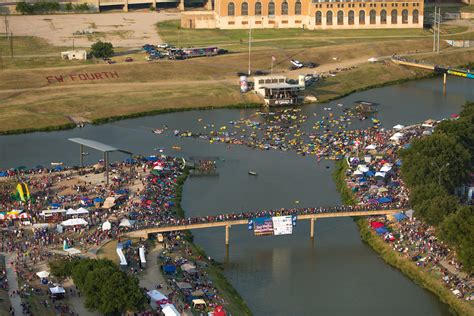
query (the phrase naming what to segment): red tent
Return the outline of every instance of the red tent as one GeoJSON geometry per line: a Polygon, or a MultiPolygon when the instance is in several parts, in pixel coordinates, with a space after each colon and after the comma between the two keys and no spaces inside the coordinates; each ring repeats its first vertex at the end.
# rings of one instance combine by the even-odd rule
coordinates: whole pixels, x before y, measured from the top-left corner
{"type": "Polygon", "coordinates": [[[226,316],[226,313],[223,307],[221,306],[217,306],[214,310],[213,314],[215,315],[213,316],[226,316]]]}
{"type": "Polygon", "coordinates": [[[374,221],[370,223],[370,226],[374,229],[386,226],[381,222],[374,221]]]}

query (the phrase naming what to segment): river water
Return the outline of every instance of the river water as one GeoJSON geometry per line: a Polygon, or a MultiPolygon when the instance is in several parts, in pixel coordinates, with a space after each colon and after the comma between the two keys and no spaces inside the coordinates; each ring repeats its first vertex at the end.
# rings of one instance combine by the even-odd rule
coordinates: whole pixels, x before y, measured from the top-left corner
{"type": "MultiPolygon", "coordinates": [[[[194,231],[196,243],[202,246],[211,257],[225,263],[225,274],[256,315],[373,315],[382,313],[386,315],[449,315],[449,310],[434,295],[416,285],[396,270],[388,266],[367,246],[361,242],[355,223],[349,218],[320,220],[316,222],[314,243],[309,239],[309,223],[299,220],[292,236],[254,237],[245,225],[231,227],[229,251],[226,255],[224,243],[225,232],[223,228],[194,231]]],[[[252,210],[299,206],[299,207],[340,204],[340,199],[331,177],[334,163],[326,161],[316,162],[314,157],[303,157],[290,152],[262,151],[221,144],[210,144],[200,140],[175,138],[170,132],[159,135],[151,134],[152,129],[167,124],[171,129],[201,131],[204,123],[212,123],[217,128],[232,120],[251,116],[256,110],[225,109],[221,110],[181,112],[121,121],[109,124],[65,131],[6,136],[0,136],[0,168],[43,165],[56,161],[77,165],[79,161],[79,147],[66,140],[72,137],[82,137],[96,140],[144,155],[155,154],[161,149],[166,153],[186,157],[201,156],[218,158],[219,177],[191,177],[184,186],[183,206],[188,216],[198,216],[238,210],[252,210]],[[248,170],[258,171],[258,177],[248,176],[248,170]],[[182,151],[174,151],[171,146],[180,146],[182,151]]],[[[457,113],[466,101],[474,101],[474,86],[472,81],[450,77],[445,94],[440,79],[430,79],[361,92],[328,104],[305,106],[302,111],[311,119],[317,113],[316,119],[325,113],[324,107],[331,107],[333,112],[340,113],[339,103],[348,105],[360,99],[380,103],[378,117],[386,128],[399,123],[408,125],[431,118],[438,119],[457,113]]],[[[94,163],[101,156],[91,151],[85,163],[94,163]]],[[[126,158],[120,154],[113,154],[110,159],[119,160],[126,158]]],[[[363,127],[365,123],[357,123],[352,127],[363,127]]]]}

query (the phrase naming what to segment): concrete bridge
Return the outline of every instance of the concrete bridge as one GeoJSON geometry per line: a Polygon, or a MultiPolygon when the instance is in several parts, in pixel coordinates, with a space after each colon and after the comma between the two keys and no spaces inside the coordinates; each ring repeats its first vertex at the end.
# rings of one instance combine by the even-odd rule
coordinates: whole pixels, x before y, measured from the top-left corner
{"type": "MultiPolygon", "coordinates": [[[[142,238],[146,239],[151,234],[163,233],[177,231],[209,228],[216,227],[225,227],[225,244],[229,246],[230,234],[230,228],[235,225],[248,225],[248,219],[237,219],[239,220],[219,221],[202,223],[198,223],[150,228],[129,232],[124,235],[133,238],[142,238]]],[[[310,237],[314,239],[314,222],[319,218],[351,217],[356,216],[385,215],[397,213],[403,210],[397,209],[390,209],[386,210],[360,211],[334,212],[297,215],[297,220],[310,220],[310,237]]]]}

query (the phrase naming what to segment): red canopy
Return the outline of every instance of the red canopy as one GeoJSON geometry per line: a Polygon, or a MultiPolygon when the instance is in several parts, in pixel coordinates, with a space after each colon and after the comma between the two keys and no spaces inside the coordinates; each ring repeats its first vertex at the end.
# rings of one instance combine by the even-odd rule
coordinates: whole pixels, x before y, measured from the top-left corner
{"type": "Polygon", "coordinates": [[[374,229],[386,226],[381,222],[374,221],[370,223],[370,226],[374,229]]]}
{"type": "Polygon", "coordinates": [[[215,315],[213,316],[226,316],[226,313],[223,307],[221,306],[217,306],[214,310],[213,314],[215,315]]]}

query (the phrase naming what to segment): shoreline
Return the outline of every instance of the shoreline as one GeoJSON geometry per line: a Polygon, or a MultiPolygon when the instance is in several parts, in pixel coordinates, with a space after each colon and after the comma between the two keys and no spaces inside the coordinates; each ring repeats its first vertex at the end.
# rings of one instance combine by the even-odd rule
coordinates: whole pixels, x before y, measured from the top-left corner
{"type": "MultiPolygon", "coordinates": [[[[421,270],[414,263],[407,259],[399,256],[396,252],[378,236],[368,228],[368,221],[364,218],[353,218],[357,226],[362,241],[366,244],[386,263],[395,268],[412,281],[419,286],[431,292],[437,296],[440,301],[448,305],[451,312],[457,315],[472,315],[473,309],[466,301],[461,300],[454,296],[449,289],[445,288],[442,282],[426,271],[421,270]]],[[[354,203],[354,199],[352,193],[345,184],[344,180],[346,171],[348,166],[345,160],[336,161],[336,168],[333,174],[333,179],[336,183],[336,187],[340,194],[344,204],[354,203]]]]}
{"type": "MultiPolygon", "coordinates": [[[[219,106],[198,106],[186,108],[168,108],[137,112],[121,115],[116,115],[95,119],[90,122],[91,125],[100,125],[122,120],[144,117],[164,114],[191,111],[230,109],[245,109],[258,108],[263,106],[263,104],[257,103],[238,103],[236,104],[230,104],[219,106]]],[[[349,91],[328,99],[314,102],[313,104],[323,104],[337,100],[352,94],[378,88],[414,81],[432,78],[440,75],[434,73],[428,73],[422,76],[416,75],[401,79],[391,80],[373,85],[370,85],[349,91]]],[[[0,136],[25,134],[39,132],[50,132],[74,129],[78,125],[73,123],[68,123],[36,128],[29,128],[0,131],[0,136]]]]}
{"type": "MultiPolygon", "coordinates": [[[[253,315],[244,300],[223,274],[223,264],[215,261],[206,259],[208,266],[205,270],[207,272],[211,279],[221,292],[222,297],[225,297],[228,303],[226,307],[225,305],[226,310],[231,311],[233,315],[237,315],[237,311],[241,315],[253,315]],[[233,306],[233,308],[228,308],[228,306],[233,306]]],[[[178,218],[185,218],[185,212],[181,205],[183,187],[185,182],[189,176],[189,169],[185,168],[183,174],[177,179],[174,202],[175,202],[174,210],[178,218]]],[[[189,231],[185,231],[186,237],[185,237],[189,244],[193,252],[198,254],[204,258],[208,258],[208,257],[204,250],[193,242],[193,234],[189,231]]]]}

